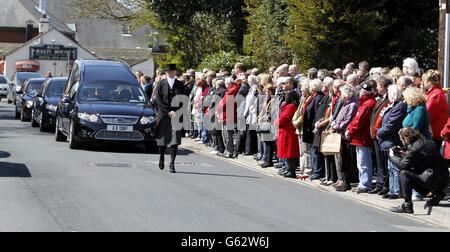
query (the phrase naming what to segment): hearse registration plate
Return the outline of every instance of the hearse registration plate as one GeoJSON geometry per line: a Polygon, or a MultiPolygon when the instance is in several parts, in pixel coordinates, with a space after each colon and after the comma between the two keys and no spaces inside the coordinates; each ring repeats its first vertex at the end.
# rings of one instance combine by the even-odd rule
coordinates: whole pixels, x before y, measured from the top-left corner
{"type": "Polygon", "coordinates": [[[133,126],[116,125],[107,125],[107,131],[120,132],[133,132],[133,126]]]}

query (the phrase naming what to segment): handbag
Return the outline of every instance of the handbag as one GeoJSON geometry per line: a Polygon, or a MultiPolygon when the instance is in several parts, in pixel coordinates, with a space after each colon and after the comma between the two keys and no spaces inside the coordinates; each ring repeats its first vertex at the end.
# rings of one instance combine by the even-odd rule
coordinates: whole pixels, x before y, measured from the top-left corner
{"type": "Polygon", "coordinates": [[[269,122],[262,122],[258,124],[256,132],[261,134],[270,133],[271,133],[271,123],[269,122]]]}
{"type": "Polygon", "coordinates": [[[322,132],[321,138],[320,151],[323,155],[327,156],[331,155],[340,154],[341,152],[341,142],[342,138],[341,134],[338,133],[322,132]]]}

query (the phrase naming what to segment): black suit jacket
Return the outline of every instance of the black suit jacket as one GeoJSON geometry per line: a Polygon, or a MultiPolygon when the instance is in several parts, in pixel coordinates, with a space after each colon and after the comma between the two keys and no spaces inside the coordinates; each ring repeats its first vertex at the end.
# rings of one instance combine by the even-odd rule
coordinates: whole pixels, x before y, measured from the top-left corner
{"type": "Polygon", "coordinates": [[[157,114],[156,118],[158,125],[164,117],[168,117],[168,113],[172,111],[176,112],[183,107],[181,106],[172,106],[172,101],[175,96],[180,95],[186,95],[185,91],[186,91],[185,87],[183,83],[177,80],[175,80],[172,90],[166,78],[159,83],[157,87],[156,96],[155,100],[157,108],[157,114]]]}

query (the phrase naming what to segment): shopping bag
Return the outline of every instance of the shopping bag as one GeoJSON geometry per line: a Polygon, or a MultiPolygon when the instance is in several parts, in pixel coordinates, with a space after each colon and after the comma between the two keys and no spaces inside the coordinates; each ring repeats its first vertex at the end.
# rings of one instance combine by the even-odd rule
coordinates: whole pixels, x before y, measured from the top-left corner
{"type": "Polygon", "coordinates": [[[336,133],[324,132],[323,132],[321,137],[321,141],[320,150],[322,154],[326,156],[331,155],[339,154],[341,151],[341,134],[336,133]]]}

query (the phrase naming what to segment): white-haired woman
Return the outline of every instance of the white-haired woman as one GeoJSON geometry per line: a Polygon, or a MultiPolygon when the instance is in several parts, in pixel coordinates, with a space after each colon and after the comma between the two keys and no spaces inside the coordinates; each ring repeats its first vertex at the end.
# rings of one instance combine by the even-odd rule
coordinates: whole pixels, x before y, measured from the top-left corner
{"type": "Polygon", "coordinates": [[[403,63],[403,73],[407,76],[414,78],[414,86],[420,88],[422,81],[420,74],[420,69],[418,63],[415,59],[411,58],[406,58],[403,63]]]}
{"type": "Polygon", "coordinates": [[[306,174],[306,170],[311,168],[310,161],[311,159],[310,154],[311,144],[304,143],[302,140],[303,130],[303,116],[305,112],[306,108],[310,103],[313,97],[309,90],[309,79],[303,79],[301,82],[301,91],[302,95],[298,109],[294,115],[293,122],[295,128],[297,129],[296,132],[299,138],[300,150],[300,177],[304,179],[308,177],[306,174]]]}
{"type": "Polygon", "coordinates": [[[351,85],[346,85],[341,88],[341,98],[344,103],[335,120],[331,124],[332,130],[342,135],[342,147],[340,155],[335,155],[336,167],[338,177],[338,181],[332,186],[338,191],[347,191],[350,184],[350,181],[347,179],[351,176],[349,175],[354,165],[355,156],[352,152],[350,146],[349,141],[345,139],[344,135],[347,127],[351,122],[356,115],[358,109],[358,105],[357,100],[355,96],[355,88],[351,85]]]}
{"type": "Polygon", "coordinates": [[[248,83],[250,87],[249,92],[246,98],[246,102],[244,110],[244,116],[246,119],[246,134],[245,151],[244,155],[252,155],[257,153],[258,149],[258,142],[256,130],[257,126],[257,121],[258,113],[257,109],[258,105],[258,94],[259,96],[258,90],[259,82],[258,77],[254,75],[250,75],[248,78],[248,83]]]}
{"type": "MultiPolygon", "coordinates": [[[[398,133],[402,127],[403,121],[407,113],[407,104],[403,101],[402,90],[398,85],[391,85],[388,89],[388,94],[389,102],[381,111],[380,116],[375,125],[380,126],[377,132],[377,139],[380,145],[381,150],[389,152],[390,149],[396,146],[400,146],[401,142],[398,133]]],[[[399,178],[400,170],[395,164],[388,160],[389,182],[389,192],[383,196],[383,198],[396,199],[400,197],[400,185],[399,178]]],[[[388,156],[383,157],[388,159],[388,156]]]]}
{"type": "MultiPolygon", "coordinates": [[[[318,79],[313,79],[310,83],[309,89],[311,94],[313,97],[310,103],[306,108],[303,118],[303,136],[302,141],[308,144],[312,144],[314,140],[314,134],[316,118],[317,113],[321,102],[325,94],[322,91],[322,81],[318,79]]],[[[312,146],[311,151],[311,161],[313,173],[310,180],[317,180],[324,177],[324,164],[323,159],[320,159],[319,154],[319,149],[312,146]]]]}

